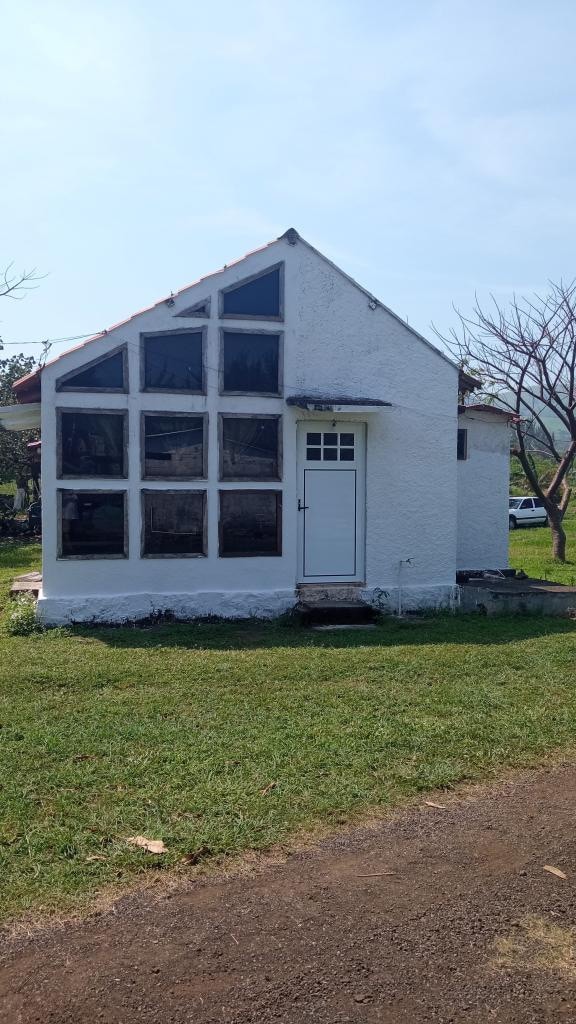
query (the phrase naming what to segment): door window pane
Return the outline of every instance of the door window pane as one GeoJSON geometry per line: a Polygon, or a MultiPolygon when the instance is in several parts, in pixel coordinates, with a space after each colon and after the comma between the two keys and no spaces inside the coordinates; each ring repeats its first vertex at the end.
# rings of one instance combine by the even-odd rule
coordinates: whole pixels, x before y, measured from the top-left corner
{"type": "Polygon", "coordinates": [[[280,266],[249,281],[242,282],[222,292],[222,316],[233,316],[263,318],[277,318],[281,316],[280,299],[280,266]]]}
{"type": "Polygon", "coordinates": [[[59,410],[59,477],[123,477],[127,475],[125,440],[126,412],[92,412],[59,410]]]}
{"type": "Polygon", "coordinates": [[[232,490],[220,492],[220,556],[240,557],[245,556],[270,556],[281,555],[282,550],[281,535],[282,497],[280,491],[232,490]]]}
{"type": "Polygon", "coordinates": [[[147,335],[142,337],[144,367],[143,372],[143,390],[184,391],[202,393],[204,388],[203,371],[203,330],[196,331],[147,335]]]}
{"type": "Polygon", "coordinates": [[[126,386],[124,368],[124,350],[120,350],[109,356],[105,357],[89,366],[68,374],[58,380],[56,386],[57,391],[93,390],[98,391],[104,390],[117,391],[123,391],[126,386]]]}
{"type": "Polygon", "coordinates": [[[222,415],[221,450],[221,479],[236,480],[280,479],[279,443],[280,439],[280,417],[238,417],[222,415]]]}
{"type": "Polygon", "coordinates": [[[248,393],[279,394],[279,356],[280,336],[276,334],[261,334],[245,332],[223,331],[223,359],[222,387],[223,393],[248,393]]]}
{"type": "Polygon", "coordinates": [[[127,557],[127,542],[125,537],[126,498],[125,491],[97,492],[62,490],[60,494],[60,557],[127,557]]]}
{"type": "Polygon", "coordinates": [[[307,432],[306,439],[307,443],[306,454],[307,461],[355,461],[355,435],[351,432],[344,432],[340,433],[332,431],[326,432],[307,432]]]}
{"type": "Polygon", "coordinates": [[[144,425],[143,435],[144,455],[143,473],[145,478],[173,479],[200,478],[205,476],[205,441],[204,420],[203,416],[183,415],[169,415],[145,413],[143,417],[144,425]]]}
{"type": "Polygon", "coordinates": [[[142,521],[143,525],[142,552],[143,556],[185,556],[206,554],[205,539],[205,522],[206,496],[205,492],[181,491],[163,491],[144,491],[142,495],[142,521]]]}

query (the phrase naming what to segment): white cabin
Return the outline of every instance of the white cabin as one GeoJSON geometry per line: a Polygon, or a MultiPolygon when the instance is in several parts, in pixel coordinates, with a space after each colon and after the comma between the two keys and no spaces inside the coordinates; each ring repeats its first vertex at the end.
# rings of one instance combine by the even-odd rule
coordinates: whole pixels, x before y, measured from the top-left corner
{"type": "Polygon", "coordinates": [[[274,616],[292,608],[307,588],[343,588],[384,609],[411,609],[451,607],[457,599],[456,570],[505,567],[507,563],[508,426],[506,416],[487,408],[458,408],[459,369],[451,360],[291,229],[282,237],[69,351],[14,385],[20,403],[41,403],[43,526],[43,568],[38,613],[46,623],[138,620],[163,611],[185,618],[213,615],[229,617],[274,616]]]}

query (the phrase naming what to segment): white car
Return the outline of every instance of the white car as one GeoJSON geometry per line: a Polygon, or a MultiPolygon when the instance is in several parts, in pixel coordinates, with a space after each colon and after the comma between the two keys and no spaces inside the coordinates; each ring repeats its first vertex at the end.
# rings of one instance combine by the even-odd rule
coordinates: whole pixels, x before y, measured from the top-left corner
{"type": "Polygon", "coordinates": [[[509,529],[516,529],[519,525],[539,524],[546,525],[548,521],[547,514],[542,499],[530,497],[509,497],[509,529]]]}

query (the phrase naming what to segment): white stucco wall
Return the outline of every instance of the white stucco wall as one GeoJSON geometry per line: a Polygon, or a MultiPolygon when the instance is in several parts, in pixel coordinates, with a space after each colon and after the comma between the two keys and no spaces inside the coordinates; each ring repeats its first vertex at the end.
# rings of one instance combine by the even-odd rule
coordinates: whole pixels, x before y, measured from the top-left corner
{"type": "Polygon", "coordinates": [[[470,411],[460,415],[458,426],[468,430],[467,459],[458,462],[458,530],[457,569],[500,569],[508,566],[508,513],[510,446],[509,428],[506,420],[488,413],[470,411]]]}
{"type": "MultiPolygon", "coordinates": [[[[138,617],[166,607],[180,614],[275,614],[293,605],[298,572],[297,523],[296,422],[311,414],[285,406],[285,397],[295,393],[326,392],[383,399],[393,404],[367,415],[366,593],[395,606],[401,560],[411,558],[413,566],[403,571],[404,606],[439,605],[452,599],[456,561],[456,447],[457,369],[380,306],[372,310],[368,296],[300,240],[293,246],[283,239],[179,294],[173,306],[162,303],[45,368],[42,379],[43,587],[38,611],[49,622],[100,618],[104,620],[138,617]],[[236,486],[218,482],[217,413],[226,412],[280,413],[283,417],[283,480],[281,484],[241,483],[242,488],[277,487],[283,491],[283,557],[218,558],[218,490],[236,486]],[[285,324],[255,323],[256,328],[284,330],[284,398],[218,396],[219,327],[218,290],[281,260],[285,262],[285,324]],[[130,444],[128,481],[56,480],[56,407],[128,408],[130,444]],[[128,491],[129,525],[129,558],[124,560],[57,560],[56,488],[108,488],[128,491]],[[139,426],[141,410],[208,412],[208,481],[156,483],[140,480],[139,426]],[[208,557],[193,559],[140,559],[140,488],[166,488],[206,487],[208,510],[208,557]],[[139,332],[200,326],[207,324],[207,396],[139,393],[139,332]],[[56,378],[122,343],[128,343],[130,395],[54,393],[56,378]],[[174,319],[175,312],[209,296],[213,316],[206,321],[174,319]]],[[[225,326],[248,329],[250,321],[226,320],[225,326]]]]}

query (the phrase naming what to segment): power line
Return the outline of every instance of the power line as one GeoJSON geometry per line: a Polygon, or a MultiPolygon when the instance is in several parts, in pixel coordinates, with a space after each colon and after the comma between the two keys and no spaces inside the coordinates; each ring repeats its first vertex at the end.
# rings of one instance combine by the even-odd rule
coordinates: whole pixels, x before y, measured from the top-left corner
{"type": "MultiPolygon", "coordinates": [[[[104,337],[112,332],[105,330],[71,336],[24,343],[2,341],[1,345],[41,345],[48,346],[46,353],[53,344],[68,342],[90,338],[104,337]]],[[[395,401],[394,406],[422,417],[429,417],[442,420],[454,418],[451,413],[424,413],[418,408],[404,405],[395,401]]],[[[140,355],[140,345],[120,335],[114,329],[114,336],[121,344],[125,344],[128,348],[140,355]]],[[[213,391],[220,394],[219,386],[211,384],[206,379],[205,384],[206,392],[213,391]]],[[[284,378],[284,387],[298,389],[303,386],[299,383],[291,382],[284,378]]],[[[220,368],[204,363],[204,370],[219,374],[220,368]]],[[[186,357],[175,357],[177,362],[188,363],[186,357]]],[[[270,334],[279,333],[272,330],[270,334]]],[[[197,330],[189,333],[199,333],[197,330]]],[[[229,328],[232,333],[234,328],[229,328]]],[[[333,404],[339,404],[336,400],[333,404]]]]}
{"type": "Polygon", "coordinates": [[[79,335],[33,341],[22,342],[6,341],[0,337],[0,344],[3,346],[10,345],[24,347],[34,345],[51,346],[58,343],[74,341],[104,335],[107,331],[97,331],[79,335]]]}

